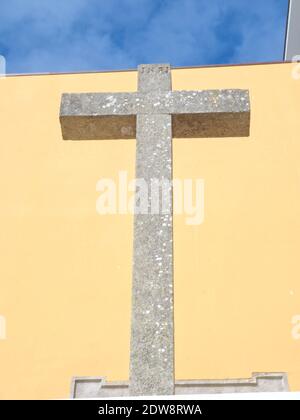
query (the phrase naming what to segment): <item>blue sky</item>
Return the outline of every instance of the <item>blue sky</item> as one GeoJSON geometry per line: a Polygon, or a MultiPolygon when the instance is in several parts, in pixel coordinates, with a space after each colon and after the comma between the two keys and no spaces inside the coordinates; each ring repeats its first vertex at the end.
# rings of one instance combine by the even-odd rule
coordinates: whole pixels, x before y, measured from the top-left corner
{"type": "Polygon", "coordinates": [[[137,64],[165,62],[178,66],[256,62],[282,60],[283,53],[288,0],[7,0],[0,0],[0,54],[6,58],[7,73],[63,72],[120,69],[135,68],[137,64]]]}

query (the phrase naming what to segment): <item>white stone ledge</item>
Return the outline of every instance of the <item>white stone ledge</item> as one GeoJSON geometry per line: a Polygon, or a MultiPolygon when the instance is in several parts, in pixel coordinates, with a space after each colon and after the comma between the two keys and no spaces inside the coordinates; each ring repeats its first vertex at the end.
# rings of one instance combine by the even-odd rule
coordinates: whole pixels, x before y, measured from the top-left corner
{"type": "MultiPolygon", "coordinates": [[[[207,380],[181,380],[175,382],[175,395],[180,396],[191,396],[200,395],[233,394],[240,393],[244,394],[263,393],[281,393],[289,391],[288,378],[286,373],[253,373],[251,378],[243,379],[207,380]]],[[[106,382],[105,377],[76,377],[72,379],[71,392],[71,398],[110,398],[129,397],[129,385],[127,381],[111,382],[106,382]]]]}

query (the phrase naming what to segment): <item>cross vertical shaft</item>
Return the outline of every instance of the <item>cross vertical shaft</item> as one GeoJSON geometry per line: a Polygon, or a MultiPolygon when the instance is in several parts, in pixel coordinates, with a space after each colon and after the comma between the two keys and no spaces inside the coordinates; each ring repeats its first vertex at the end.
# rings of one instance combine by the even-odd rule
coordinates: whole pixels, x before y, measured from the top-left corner
{"type": "MultiPolygon", "coordinates": [[[[132,301],[131,346],[130,363],[130,395],[170,395],[174,393],[174,338],[173,315],[173,235],[172,200],[172,123],[170,114],[139,114],[137,118],[137,127],[136,178],[145,181],[150,191],[153,180],[162,184],[165,180],[169,184],[169,188],[164,189],[164,201],[170,205],[158,214],[151,214],[151,199],[149,203],[148,214],[135,214],[134,223],[134,243],[132,301]]],[[[169,66],[150,66],[139,66],[139,91],[144,92],[156,91],[163,92],[171,91],[171,78],[169,66]]]]}

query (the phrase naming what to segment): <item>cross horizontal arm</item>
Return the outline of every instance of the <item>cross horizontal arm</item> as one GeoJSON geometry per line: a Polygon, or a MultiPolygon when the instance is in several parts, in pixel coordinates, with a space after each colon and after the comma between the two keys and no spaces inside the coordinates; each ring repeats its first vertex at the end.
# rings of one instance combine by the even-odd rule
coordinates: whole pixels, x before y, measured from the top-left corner
{"type": "Polygon", "coordinates": [[[236,112],[249,112],[250,107],[249,94],[247,90],[236,90],[215,90],[193,91],[179,91],[144,93],[93,93],[63,94],[61,108],[61,116],[95,116],[118,115],[157,114],[173,114],[223,112],[227,113],[236,112]]]}
{"type": "Polygon", "coordinates": [[[63,135],[64,139],[107,139],[136,138],[136,115],[141,114],[155,115],[160,114],[172,114],[173,137],[233,137],[249,135],[250,115],[250,108],[249,91],[235,89],[233,90],[178,91],[140,93],[92,93],[64,94],[62,98],[60,117],[63,135]]]}

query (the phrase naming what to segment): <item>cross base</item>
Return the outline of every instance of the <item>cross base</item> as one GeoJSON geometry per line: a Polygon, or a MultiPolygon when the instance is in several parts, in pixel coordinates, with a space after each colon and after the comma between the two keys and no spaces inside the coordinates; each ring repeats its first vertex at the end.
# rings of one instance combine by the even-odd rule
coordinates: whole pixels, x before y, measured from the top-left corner
{"type": "MultiPolygon", "coordinates": [[[[288,377],[286,373],[253,373],[251,378],[247,379],[204,380],[188,380],[175,382],[175,395],[190,395],[213,394],[248,393],[267,392],[289,392],[288,377]]],[[[98,398],[129,397],[129,381],[111,382],[106,382],[105,377],[76,377],[72,379],[71,392],[71,399],[84,398],[98,398]]]]}

